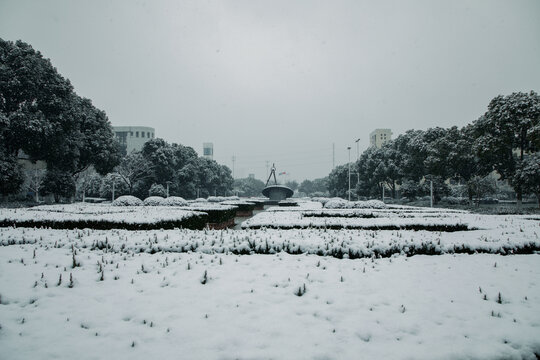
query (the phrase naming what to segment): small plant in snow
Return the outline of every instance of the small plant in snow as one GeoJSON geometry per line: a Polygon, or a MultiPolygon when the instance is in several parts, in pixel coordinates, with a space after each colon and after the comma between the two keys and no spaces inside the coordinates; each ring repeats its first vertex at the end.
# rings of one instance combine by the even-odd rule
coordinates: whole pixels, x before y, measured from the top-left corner
{"type": "Polygon", "coordinates": [[[296,291],[294,293],[295,295],[301,297],[299,296],[303,296],[306,292],[306,286],[304,282],[303,286],[298,287],[296,291]]]}
{"type": "Polygon", "coordinates": [[[205,271],[201,280],[200,281],[202,285],[203,283],[203,285],[207,283],[208,281],[207,271],[205,269],[205,271]]]}
{"type": "Polygon", "coordinates": [[[502,304],[502,297],[500,292],[499,291],[498,296],[496,302],[500,304],[502,304]]]}
{"type": "Polygon", "coordinates": [[[74,285],[72,273],[70,273],[70,281],[68,285],[68,288],[73,288],[74,285]]]}
{"type": "Polygon", "coordinates": [[[62,274],[59,275],[59,279],[57,285],[58,286],[60,286],[62,282],[62,274]]]}

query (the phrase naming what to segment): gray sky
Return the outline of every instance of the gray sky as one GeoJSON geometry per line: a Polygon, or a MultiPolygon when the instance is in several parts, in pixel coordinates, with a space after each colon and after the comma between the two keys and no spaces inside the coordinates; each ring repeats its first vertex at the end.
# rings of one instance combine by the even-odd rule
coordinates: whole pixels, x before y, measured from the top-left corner
{"type": "Polygon", "coordinates": [[[480,1],[358,1],[86,1],[0,0],[0,37],[7,40],[23,39],[50,59],[61,74],[71,80],[78,94],[91,99],[97,107],[106,111],[113,125],[138,125],[155,127],[157,137],[190,146],[202,154],[202,142],[214,142],[215,160],[232,168],[231,156],[236,155],[236,177],[244,177],[253,172],[262,180],[266,175],[265,161],[276,162],[278,171],[286,171],[296,180],[326,176],[332,168],[332,142],[336,147],[336,165],[347,161],[347,146],[352,146],[351,157],[356,158],[355,140],[360,137],[360,152],[368,146],[368,135],[375,128],[391,128],[395,136],[411,128],[462,126],[478,118],[494,96],[519,91],[540,91],[540,1],[480,1]]]}

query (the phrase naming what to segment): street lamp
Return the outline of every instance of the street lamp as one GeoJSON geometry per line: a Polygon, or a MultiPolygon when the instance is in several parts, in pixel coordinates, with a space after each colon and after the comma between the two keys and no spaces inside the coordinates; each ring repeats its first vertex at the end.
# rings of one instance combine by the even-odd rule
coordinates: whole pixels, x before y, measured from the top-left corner
{"type": "Polygon", "coordinates": [[[350,166],[350,154],[351,146],[347,147],[348,153],[348,201],[352,200],[351,199],[351,183],[350,166]]]}
{"type": "MultiPolygon", "coordinates": [[[[360,138],[358,138],[355,142],[357,146],[357,184],[359,184],[360,178],[360,176],[358,167],[359,157],[359,144],[360,138]]],[[[357,200],[359,200],[359,195],[357,191],[357,200]]]]}
{"type": "Polygon", "coordinates": [[[355,139],[355,142],[357,146],[357,162],[359,159],[359,143],[360,139],[359,137],[356,141],[355,139]]]}

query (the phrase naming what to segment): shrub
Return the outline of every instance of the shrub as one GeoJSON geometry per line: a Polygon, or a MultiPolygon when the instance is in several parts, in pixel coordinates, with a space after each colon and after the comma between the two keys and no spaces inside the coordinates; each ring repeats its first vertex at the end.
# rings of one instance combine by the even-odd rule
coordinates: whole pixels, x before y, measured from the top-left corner
{"type": "Polygon", "coordinates": [[[363,209],[367,208],[368,209],[382,209],[387,208],[387,205],[383,202],[379,200],[368,200],[366,201],[356,201],[352,203],[352,207],[355,208],[363,209]]]}
{"type": "Polygon", "coordinates": [[[352,207],[349,201],[339,198],[333,198],[324,203],[324,208],[333,209],[343,209],[350,208],[352,207]]]}
{"type": "Polygon", "coordinates": [[[138,198],[134,196],[129,195],[125,195],[119,197],[112,202],[113,207],[114,206],[141,206],[145,203],[138,198]]]}
{"type": "Polygon", "coordinates": [[[165,206],[186,206],[189,204],[188,203],[184,198],[175,196],[171,196],[162,200],[160,205],[165,206]]]}
{"type": "Polygon", "coordinates": [[[146,198],[143,203],[146,206],[159,206],[163,204],[164,198],[160,196],[151,196],[147,198],[146,198]]]}

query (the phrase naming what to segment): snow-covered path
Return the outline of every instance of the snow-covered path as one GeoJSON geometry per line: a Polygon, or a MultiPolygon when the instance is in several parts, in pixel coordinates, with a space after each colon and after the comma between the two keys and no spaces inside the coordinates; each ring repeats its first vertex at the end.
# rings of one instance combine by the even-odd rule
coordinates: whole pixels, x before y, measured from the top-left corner
{"type": "Polygon", "coordinates": [[[145,253],[105,252],[79,248],[74,261],[81,266],[73,267],[73,254],[70,248],[49,248],[32,245],[14,245],[0,248],[0,359],[61,358],[96,359],[146,359],[151,358],[212,359],[257,358],[292,359],[373,359],[534,358],[540,351],[540,255],[499,256],[489,254],[394,257],[382,259],[340,259],[310,255],[256,255],[244,256],[196,253],[145,253]],[[294,295],[305,285],[306,291],[303,296],[294,295]],[[70,272],[73,276],[73,288],[69,287],[70,272]],[[205,270],[208,282],[202,284],[205,270]],[[502,303],[497,303],[500,292],[502,303]]]}

